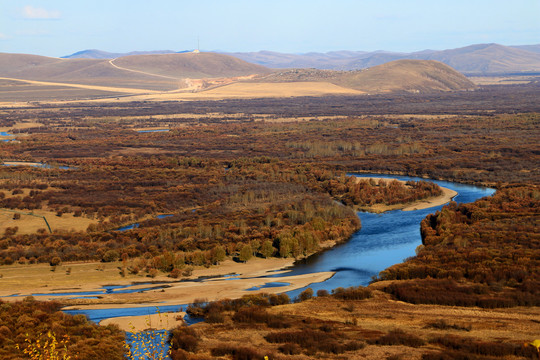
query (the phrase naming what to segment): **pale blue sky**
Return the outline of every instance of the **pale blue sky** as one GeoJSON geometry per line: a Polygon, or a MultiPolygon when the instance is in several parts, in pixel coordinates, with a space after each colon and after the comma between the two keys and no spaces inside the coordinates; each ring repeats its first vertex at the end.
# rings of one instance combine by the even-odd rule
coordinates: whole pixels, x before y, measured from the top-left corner
{"type": "Polygon", "coordinates": [[[506,45],[540,44],[540,0],[293,0],[39,0],[0,0],[0,52],[26,53],[58,57],[86,49],[99,49],[112,52],[124,52],[138,50],[187,50],[196,48],[199,36],[201,50],[240,51],[268,50],[293,53],[320,52],[339,50],[362,50],[417,51],[425,49],[443,49],[460,47],[478,43],[498,43],[506,45]]]}

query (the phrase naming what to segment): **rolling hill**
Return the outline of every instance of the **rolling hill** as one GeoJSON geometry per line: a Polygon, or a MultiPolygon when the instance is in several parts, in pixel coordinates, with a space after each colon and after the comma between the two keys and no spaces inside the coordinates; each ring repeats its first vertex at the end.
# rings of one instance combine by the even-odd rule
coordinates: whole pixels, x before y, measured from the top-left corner
{"type": "Polygon", "coordinates": [[[307,69],[294,69],[274,73],[259,80],[266,82],[295,82],[299,81],[328,82],[346,88],[357,90],[368,93],[393,92],[397,91],[420,92],[445,91],[459,91],[475,89],[475,85],[462,74],[441,62],[429,60],[397,60],[367,69],[354,71],[342,71],[307,69]]]}
{"type": "Polygon", "coordinates": [[[108,60],[92,59],[64,59],[22,54],[10,54],[0,53],[0,77],[28,80],[91,85],[157,90],[171,90],[178,87],[178,82],[146,74],[129,72],[125,70],[118,69],[111,65],[108,60]]]}
{"type": "Polygon", "coordinates": [[[121,57],[113,60],[112,63],[119,67],[169,77],[180,79],[185,78],[198,78],[235,77],[256,74],[266,74],[271,72],[271,70],[260,65],[249,63],[231,56],[214,53],[183,53],[181,54],[143,55],[121,57]]]}
{"type": "Polygon", "coordinates": [[[160,54],[156,55],[135,55],[117,58],[113,60],[103,59],[87,59],[81,58],[71,59],[53,58],[33,55],[0,53],[0,77],[15,79],[104,86],[140,89],[146,89],[156,91],[170,91],[186,86],[183,79],[190,78],[216,78],[238,76],[246,76],[256,74],[268,74],[270,70],[262,66],[248,63],[233,57],[221,54],[205,53],[160,54]]]}
{"type": "MultiPolygon", "coordinates": [[[[137,100],[167,100],[201,98],[272,97],[342,95],[404,91],[415,92],[454,91],[475,89],[474,85],[461,74],[448,66],[436,61],[414,60],[400,60],[358,71],[343,71],[308,69],[299,69],[276,71],[260,65],[252,64],[228,55],[213,53],[197,53],[138,55],[127,56],[114,59],[65,59],[19,54],[0,54],[0,101],[17,101],[116,97],[121,96],[137,96],[137,100]]],[[[332,57],[339,58],[348,54],[335,53],[332,57]]]]}
{"type": "Polygon", "coordinates": [[[421,92],[444,91],[455,91],[472,90],[476,86],[462,74],[449,66],[437,61],[429,60],[397,60],[360,71],[353,72],[343,75],[338,79],[337,84],[359,90],[370,92],[405,91],[421,92]]]}

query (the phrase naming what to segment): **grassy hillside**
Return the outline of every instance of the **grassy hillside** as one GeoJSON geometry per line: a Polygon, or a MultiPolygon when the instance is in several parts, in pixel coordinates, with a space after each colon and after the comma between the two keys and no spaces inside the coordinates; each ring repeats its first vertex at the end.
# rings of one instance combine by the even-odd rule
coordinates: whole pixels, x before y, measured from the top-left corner
{"type": "Polygon", "coordinates": [[[255,74],[265,74],[271,71],[263,66],[251,64],[230,56],[207,53],[164,54],[158,55],[135,55],[118,58],[112,61],[105,59],[64,59],[22,54],[0,54],[0,77],[15,79],[36,80],[60,83],[80,84],[167,91],[177,89],[186,86],[181,80],[187,78],[208,78],[245,76],[255,74]]]}
{"type": "Polygon", "coordinates": [[[183,53],[181,54],[139,55],[122,57],[114,60],[113,63],[117,66],[134,70],[178,78],[235,77],[256,74],[266,74],[272,71],[267,68],[259,65],[252,64],[230,56],[213,53],[183,53]]]}
{"type": "Polygon", "coordinates": [[[53,82],[122,87],[156,90],[170,90],[178,88],[178,82],[170,79],[166,79],[146,74],[136,73],[116,68],[110,64],[109,60],[91,59],[63,59],[23,54],[12,54],[0,53],[0,77],[30,80],[36,80],[53,82]]]}
{"type": "Polygon", "coordinates": [[[399,60],[359,71],[341,71],[306,69],[294,69],[275,73],[257,81],[272,82],[322,81],[323,81],[344,87],[370,93],[377,93],[399,91],[423,92],[438,91],[454,91],[475,89],[475,85],[463,75],[445,64],[436,61],[418,60],[399,60]]]}
{"type": "Polygon", "coordinates": [[[338,77],[335,83],[347,87],[359,90],[371,92],[402,91],[418,91],[422,92],[437,91],[450,91],[469,90],[475,88],[474,84],[463,75],[450,67],[442,63],[434,61],[414,60],[399,60],[381,65],[358,72],[346,73],[338,77]]]}

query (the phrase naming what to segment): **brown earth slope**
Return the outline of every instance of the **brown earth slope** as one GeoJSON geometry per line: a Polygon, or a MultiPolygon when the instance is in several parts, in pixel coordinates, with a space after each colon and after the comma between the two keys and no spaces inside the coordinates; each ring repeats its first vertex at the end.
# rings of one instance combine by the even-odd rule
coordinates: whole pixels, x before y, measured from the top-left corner
{"type": "Polygon", "coordinates": [[[230,56],[210,53],[196,53],[153,55],[137,55],[118,58],[113,60],[91,59],[64,59],[22,54],[14,54],[0,53],[0,77],[15,79],[34,80],[61,83],[82,84],[154,90],[173,90],[186,85],[181,79],[190,78],[207,78],[244,76],[256,74],[268,74],[270,70],[262,66],[248,63],[230,56]]]}
{"type": "Polygon", "coordinates": [[[231,56],[214,53],[182,53],[179,54],[139,55],[122,57],[112,60],[113,64],[119,67],[164,76],[174,77],[179,79],[186,78],[205,78],[245,76],[255,74],[269,74],[271,70],[263,66],[249,63],[231,56]]]}
{"type": "Polygon", "coordinates": [[[373,92],[402,91],[418,91],[422,92],[437,91],[450,91],[471,90],[475,88],[475,85],[463,75],[449,66],[437,61],[419,60],[398,60],[361,71],[343,75],[337,79],[336,83],[342,86],[364,91],[373,92]]]}
{"type": "Polygon", "coordinates": [[[275,73],[257,81],[270,82],[325,81],[336,85],[365,92],[375,93],[401,91],[420,92],[443,91],[458,91],[475,89],[475,85],[462,74],[450,67],[437,61],[419,60],[399,60],[358,71],[339,71],[308,69],[294,69],[275,73]]]}
{"type": "Polygon", "coordinates": [[[136,73],[116,68],[108,60],[92,59],[64,59],[22,54],[12,54],[0,53],[0,77],[15,79],[33,80],[50,82],[105,86],[157,90],[170,90],[178,88],[178,81],[173,79],[167,79],[149,74],[136,73]]]}

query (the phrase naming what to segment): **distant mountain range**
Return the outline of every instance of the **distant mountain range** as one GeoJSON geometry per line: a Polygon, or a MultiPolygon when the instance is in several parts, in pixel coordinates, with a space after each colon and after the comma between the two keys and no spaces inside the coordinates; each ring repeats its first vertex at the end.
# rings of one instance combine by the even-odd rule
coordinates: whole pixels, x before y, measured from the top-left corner
{"type": "Polygon", "coordinates": [[[461,48],[439,51],[431,50],[409,53],[400,53],[383,51],[369,52],[344,51],[323,53],[311,53],[295,55],[264,51],[248,53],[228,53],[243,60],[273,68],[308,68],[342,70],[359,70],[397,60],[407,59],[426,60],[436,60],[442,62],[467,75],[493,75],[500,74],[533,73],[540,72],[540,45],[518,46],[505,46],[497,44],[479,44],[461,48]]]}
{"type": "MultiPolygon", "coordinates": [[[[434,50],[426,50],[409,53],[403,53],[384,51],[367,52],[363,51],[337,51],[322,53],[288,54],[268,51],[224,53],[251,63],[262,65],[271,68],[308,68],[338,70],[359,70],[383,64],[391,61],[405,59],[428,60],[436,60],[442,62],[467,75],[497,75],[531,73],[540,73],[540,45],[505,46],[497,44],[477,44],[461,48],[438,51],[434,50]]],[[[64,57],[65,58],[109,59],[131,55],[175,53],[167,50],[157,51],[122,53],[110,53],[98,50],[86,50],[64,57]]]]}

